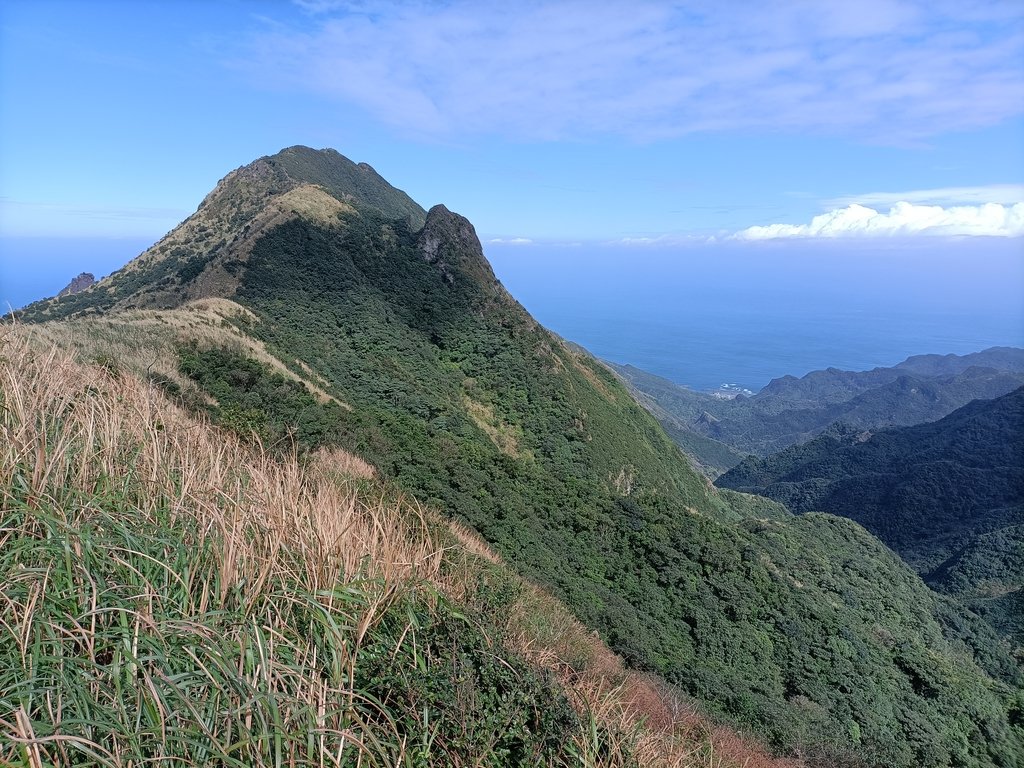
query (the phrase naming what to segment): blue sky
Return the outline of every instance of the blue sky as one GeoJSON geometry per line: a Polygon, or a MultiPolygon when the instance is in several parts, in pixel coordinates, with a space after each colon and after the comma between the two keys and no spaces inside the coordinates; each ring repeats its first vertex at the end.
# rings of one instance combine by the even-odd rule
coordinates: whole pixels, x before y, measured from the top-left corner
{"type": "Polygon", "coordinates": [[[472,219],[486,244],[621,243],[638,248],[699,240],[874,237],[1017,237],[1024,235],[1024,6],[1011,2],[861,0],[857,2],[421,2],[191,2],[7,0],[0,11],[0,288],[51,272],[60,285],[80,268],[106,273],[190,214],[218,179],[235,167],[293,144],[335,148],[355,160],[367,162],[425,206],[441,202],[472,219]]]}

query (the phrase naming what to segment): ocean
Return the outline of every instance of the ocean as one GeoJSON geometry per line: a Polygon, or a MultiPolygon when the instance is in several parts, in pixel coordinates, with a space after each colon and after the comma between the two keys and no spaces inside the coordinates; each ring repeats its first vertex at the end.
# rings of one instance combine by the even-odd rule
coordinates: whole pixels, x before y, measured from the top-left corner
{"type": "Polygon", "coordinates": [[[485,251],[500,280],[543,325],[604,359],[633,365],[695,389],[714,390],[726,385],[757,391],[775,377],[831,367],[856,371],[893,365],[916,353],[963,354],[998,345],[1024,347],[1024,242],[1020,239],[916,239],[912,241],[779,241],[743,244],[732,242],[685,245],[485,245],[485,251]]]}
{"type": "Polygon", "coordinates": [[[98,279],[119,269],[154,243],[159,238],[45,237],[17,237],[0,235],[0,315],[40,299],[54,296],[81,272],[90,272],[98,279]]]}

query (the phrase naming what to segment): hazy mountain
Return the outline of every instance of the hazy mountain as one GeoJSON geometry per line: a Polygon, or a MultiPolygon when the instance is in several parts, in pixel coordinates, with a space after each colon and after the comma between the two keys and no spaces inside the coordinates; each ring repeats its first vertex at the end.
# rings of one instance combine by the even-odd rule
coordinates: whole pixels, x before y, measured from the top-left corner
{"type": "Polygon", "coordinates": [[[787,376],[775,379],[754,396],[726,399],[719,395],[697,392],[631,366],[610,364],[677,439],[684,448],[704,464],[721,471],[739,462],[717,445],[708,450],[692,435],[697,435],[725,445],[741,456],[747,453],[764,456],[810,439],[838,420],[861,429],[918,424],[939,419],[976,398],[989,399],[1000,396],[1024,384],[1024,349],[997,347],[969,355],[924,355],[912,357],[893,367],[861,372],[844,371],[833,368],[812,372],[800,378],[787,376]]]}
{"type": "Polygon", "coordinates": [[[951,354],[943,355],[918,355],[912,356],[895,367],[923,375],[955,374],[974,366],[992,368],[1005,371],[1024,372],[1024,350],[1010,347],[992,347],[984,351],[960,356],[951,354]]]}
{"type": "Polygon", "coordinates": [[[540,327],[495,279],[470,222],[438,205],[426,214],[364,165],[356,165],[334,152],[295,147],[229,174],[189,219],[130,265],[82,294],[34,305],[21,313],[25,320],[69,319],[99,333],[100,323],[147,351],[146,335],[174,328],[179,370],[194,390],[159,381],[221,424],[300,453],[321,444],[338,444],[374,464],[383,477],[422,501],[470,524],[522,573],[548,588],[635,667],[656,672],[703,701],[709,709],[758,732],[778,748],[822,755],[822,765],[1008,765],[1024,747],[1010,690],[1021,674],[988,625],[935,594],[884,545],[852,521],[826,515],[794,515],[767,499],[716,489],[696,472],[660,426],[605,366],[540,327]],[[232,302],[238,309],[219,315],[238,341],[214,344],[191,315],[190,301],[204,296],[232,302]],[[181,308],[159,314],[144,308],[181,308]]]}

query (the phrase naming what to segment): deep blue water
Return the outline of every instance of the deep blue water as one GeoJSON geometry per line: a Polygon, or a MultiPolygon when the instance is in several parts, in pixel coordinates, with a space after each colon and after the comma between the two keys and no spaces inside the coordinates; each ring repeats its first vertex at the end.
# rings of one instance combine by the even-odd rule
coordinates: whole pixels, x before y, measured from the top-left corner
{"type": "Polygon", "coordinates": [[[954,241],[896,242],[814,242],[730,243],[680,247],[568,246],[488,246],[486,251],[498,277],[541,323],[604,359],[634,365],[696,389],[711,389],[730,383],[756,391],[775,377],[829,367],[858,370],[895,364],[915,353],[970,353],[995,345],[1024,346],[1024,240],[975,239],[954,241]]]}
{"type": "Polygon", "coordinates": [[[38,299],[54,296],[81,272],[90,272],[98,279],[120,268],[155,242],[156,238],[57,238],[0,236],[0,316],[10,308],[19,308],[38,299]]]}

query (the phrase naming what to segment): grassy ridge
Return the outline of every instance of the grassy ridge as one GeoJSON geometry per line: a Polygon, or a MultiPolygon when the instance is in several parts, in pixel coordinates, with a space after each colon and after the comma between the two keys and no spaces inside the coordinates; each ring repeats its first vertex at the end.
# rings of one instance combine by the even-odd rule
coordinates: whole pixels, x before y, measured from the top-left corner
{"type": "Polygon", "coordinates": [[[730,733],[711,728],[665,689],[627,672],[551,599],[514,577],[471,531],[451,527],[380,485],[368,464],[337,449],[312,451],[304,462],[269,455],[197,420],[125,370],[73,363],[63,352],[39,352],[10,334],[0,348],[0,423],[6,439],[0,453],[3,520],[0,529],[0,762],[18,765],[133,765],[153,760],[183,765],[656,765],[699,766],[770,765],[730,733]]]}

